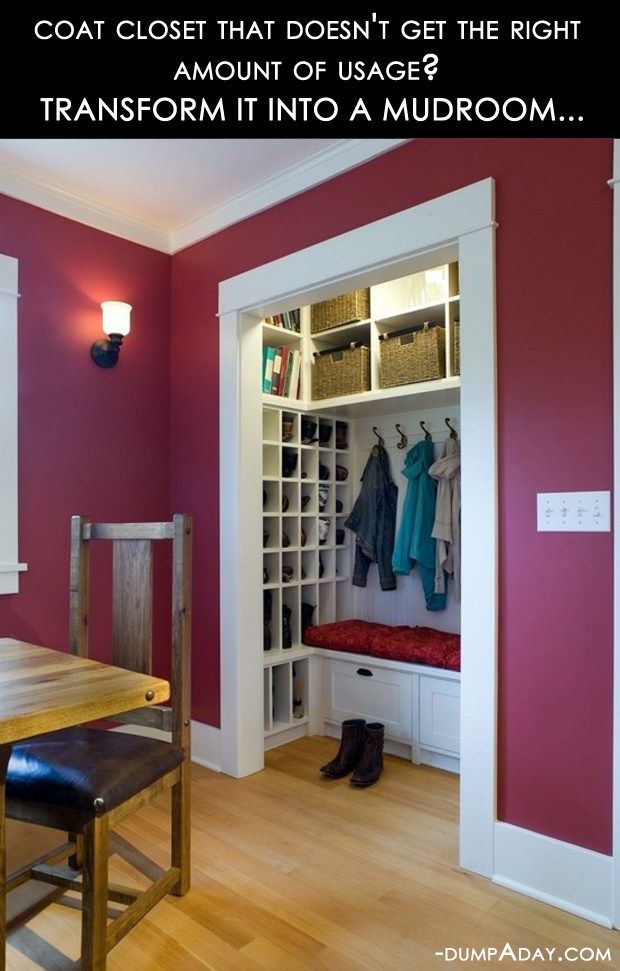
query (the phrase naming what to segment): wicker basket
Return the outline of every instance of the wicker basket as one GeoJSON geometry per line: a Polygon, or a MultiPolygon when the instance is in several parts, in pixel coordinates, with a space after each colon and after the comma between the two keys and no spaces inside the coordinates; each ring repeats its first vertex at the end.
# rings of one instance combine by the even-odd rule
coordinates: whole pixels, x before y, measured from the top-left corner
{"type": "Polygon", "coordinates": [[[380,386],[385,388],[431,380],[445,377],[445,329],[440,327],[429,327],[425,325],[424,329],[396,336],[387,337],[380,341],[380,386]]]}
{"type": "Polygon", "coordinates": [[[452,324],[452,375],[460,375],[460,320],[454,320],[452,324]]]}
{"type": "Polygon", "coordinates": [[[370,316],[370,290],[366,288],[350,292],[333,299],[320,302],[311,306],[311,333],[315,334],[336,327],[366,319],[370,316]]]}
{"type": "Polygon", "coordinates": [[[354,348],[343,349],[319,355],[315,358],[312,374],[313,399],[322,399],[368,391],[370,387],[369,349],[366,345],[354,348]]]}

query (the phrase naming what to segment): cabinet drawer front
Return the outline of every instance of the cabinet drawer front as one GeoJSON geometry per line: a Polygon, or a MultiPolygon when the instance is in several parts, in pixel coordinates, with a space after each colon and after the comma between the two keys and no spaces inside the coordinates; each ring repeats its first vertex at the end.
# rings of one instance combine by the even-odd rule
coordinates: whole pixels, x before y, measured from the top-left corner
{"type": "Polygon", "coordinates": [[[420,744],[458,755],[460,751],[460,682],[420,676],[420,744]]]}
{"type": "Polygon", "coordinates": [[[328,720],[342,721],[348,718],[362,717],[369,721],[383,722],[387,735],[394,739],[410,740],[412,736],[411,701],[411,674],[383,669],[364,662],[346,662],[335,660],[325,660],[325,716],[328,720]]]}

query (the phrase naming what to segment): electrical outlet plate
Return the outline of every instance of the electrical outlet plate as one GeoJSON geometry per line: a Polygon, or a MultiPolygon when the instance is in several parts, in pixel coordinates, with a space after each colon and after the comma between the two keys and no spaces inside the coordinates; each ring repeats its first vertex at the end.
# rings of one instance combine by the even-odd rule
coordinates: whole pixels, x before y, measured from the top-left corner
{"type": "Polygon", "coordinates": [[[611,528],[610,507],[610,491],[586,491],[578,492],[537,493],[537,530],[556,532],[609,532],[611,528]]]}

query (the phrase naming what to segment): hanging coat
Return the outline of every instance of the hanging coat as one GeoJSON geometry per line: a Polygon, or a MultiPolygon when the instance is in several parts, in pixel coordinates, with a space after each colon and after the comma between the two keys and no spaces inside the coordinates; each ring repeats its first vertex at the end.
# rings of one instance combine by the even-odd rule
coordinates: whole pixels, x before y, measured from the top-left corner
{"type": "Polygon", "coordinates": [[[436,554],[435,592],[442,593],[446,590],[445,579],[446,573],[453,575],[455,600],[460,603],[460,568],[461,564],[460,531],[461,498],[460,445],[457,440],[449,438],[445,444],[442,457],[429,468],[429,475],[438,481],[435,520],[431,535],[437,540],[436,554]]]}
{"type": "Polygon", "coordinates": [[[434,460],[434,446],[432,441],[426,439],[416,444],[407,454],[402,472],[408,481],[399,530],[392,560],[394,573],[407,576],[416,563],[421,577],[428,611],[444,610],[446,603],[446,593],[435,593],[436,540],[432,536],[435,517],[435,507],[437,491],[437,482],[429,477],[428,471],[434,460]]]}
{"type": "Polygon", "coordinates": [[[391,476],[389,457],[383,446],[377,445],[372,449],[362,476],[362,487],[351,512],[344,525],[356,534],[356,546],[354,570],[352,584],[365,588],[370,563],[377,562],[381,588],[384,592],[396,589],[396,578],[392,569],[392,556],[394,544],[398,490],[391,476]]]}

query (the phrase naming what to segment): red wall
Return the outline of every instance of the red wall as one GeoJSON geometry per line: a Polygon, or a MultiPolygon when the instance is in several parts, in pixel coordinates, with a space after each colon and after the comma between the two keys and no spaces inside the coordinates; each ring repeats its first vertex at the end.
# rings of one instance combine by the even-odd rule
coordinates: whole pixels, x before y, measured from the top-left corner
{"type": "Polygon", "coordinates": [[[497,263],[500,492],[500,612],[499,817],[505,821],[608,854],[611,848],[612,563],[610,535],[554,535],[535,532],[535,493],[543,490],[611,488],[611,195],[605,183],[612,171],[611,140],[420,139],[191,247],[173,257],[172,418],[172,506],[192,511],[196,516],[195,651],[199,674],[195,681],[195,718],[219,724],[218,475],[218,385],[217,288],[221,279],[491,175],[497,181],[497,263]]]}
{"type": "MultiPolygon", "coordinates": [[[[28,563],[28,572],[22,575],[19,595],[0,597],[0,632],[59,649],[68,649],[68,608],[69,518],[77,512],[101,520],[163,519],[169,515],[170,356],[170,258],[0,195],[0,252],[18,258],[21,295],[19,311],[19,440],[20,558],[28,563]],[[119,298],[133,304],[132,331],[124,344],[119,365],[109,372],[96,367],[89,358],[90,343],[102,335],[100,301],[119,298]]],[[[109,590],[109,559],[99,549],[93,558],[92,637],[95,656],[104,656],[110,625],[109,590]]],[[[169,594],[164,574],[165,563],[156,564],[156,662],[163,673],[167,668],[169,594]]]]}

